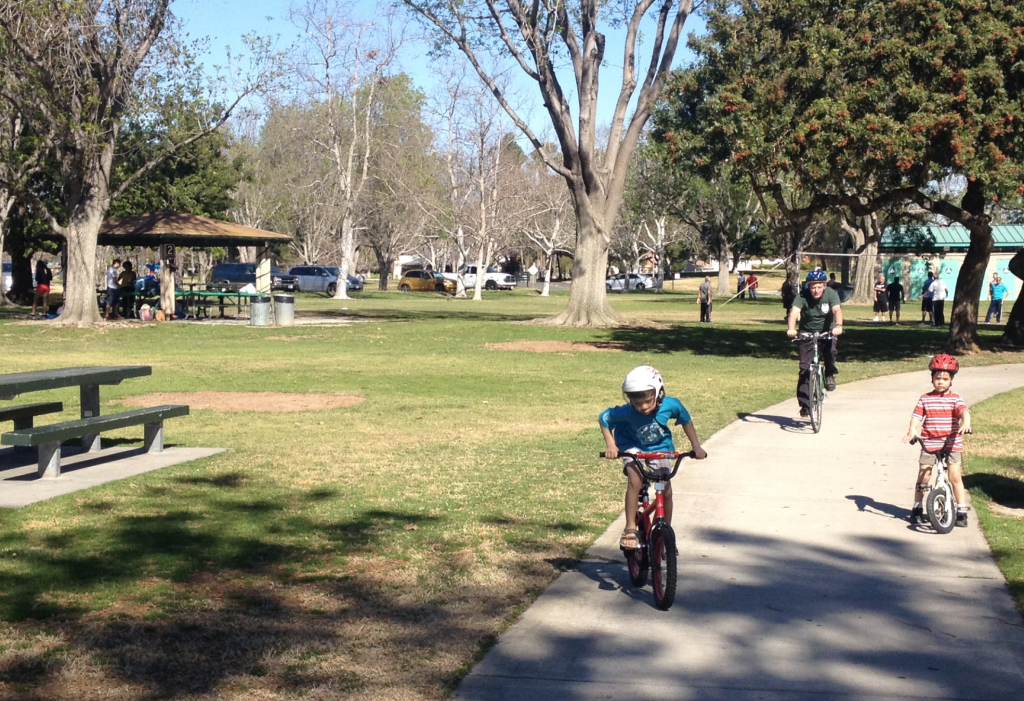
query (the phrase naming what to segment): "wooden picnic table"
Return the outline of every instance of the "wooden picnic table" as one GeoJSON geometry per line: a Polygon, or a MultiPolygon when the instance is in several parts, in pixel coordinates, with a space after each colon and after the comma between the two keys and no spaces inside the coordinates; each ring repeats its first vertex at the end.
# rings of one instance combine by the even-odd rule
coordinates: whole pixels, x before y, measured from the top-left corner
{"type": "Polygon", "coordinates": [[[248,293],[236,291],[208,290],[193,290],[189,291],[180,291],[176,294],[185,300],[188,311],[186,317],[198,318],[201,311],[205,311],[207,318],[212,307],[219,307],[220,317],[224,317],[225,302],[228,306],[236,306],[238,316],[242,316],[242,309],[249,304],[251,297],[262,296],[258,293],[248,293]]]}
{"type": "MultiPolygon", "coordinates": [[[[100,416],[100,393],[99,389],[101,385],[116,385],[126,379],[152,375],[151,366],[89,366],[33,371],[0,375],[0,399],[11,399],[24,393],[76,386],[80,387],[81,419],[100,416]]],[[[99,434],[82,436],[82,446],[85,451],[98,450],[99,434]]]]}

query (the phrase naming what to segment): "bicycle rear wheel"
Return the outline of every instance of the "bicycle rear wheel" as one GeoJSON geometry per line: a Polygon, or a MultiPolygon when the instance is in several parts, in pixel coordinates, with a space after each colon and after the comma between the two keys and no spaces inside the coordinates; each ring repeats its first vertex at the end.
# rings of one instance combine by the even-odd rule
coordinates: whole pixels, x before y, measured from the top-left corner
{"type": "Polygon", "coordinates": [[[666,524],[661,524],[655,531],[651,539],[651,552],[652,576],[655,601],[658,608],[662,610],[667,610],[672,606],[675,597],[677,581],[677,562],[675,534],[671,527],[666,524]]]}
{"type": "Polygon", "coordinates": [[[933,528],[940,534],[947,534],[952,531],[955,522],[956,506],[948,485],[935,486],[930,492],[926,502],[928,518],[933,528]]]}
{"type": "Polygon", "coordinates": [[[822,421],[824,393],[823,383],[820,367],[815,367],[811,373],[810,384],[810,395],[809,410],[811,423],[814,433],[818,433],[821,429],[822,421]]]}
{"type": "Polygon", "coordinates": [[[643,587],[646,583],[648,578],[649,566],[648,550],[641,541],[641,547],[634,550],[626,551],[625,552],[631,583],[637,587],[643,587]]]}

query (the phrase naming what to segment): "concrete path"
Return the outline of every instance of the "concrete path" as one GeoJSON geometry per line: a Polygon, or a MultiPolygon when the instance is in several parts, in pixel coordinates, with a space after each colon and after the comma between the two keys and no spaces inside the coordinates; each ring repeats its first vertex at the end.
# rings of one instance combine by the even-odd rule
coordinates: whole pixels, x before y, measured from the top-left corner
{"type": "MultiPolygon", "coordinates": [[[[680,582],[675,605],[667,613],[655,609],[650,585],[639,591],[631,586],[617,543],[621,520],[596,542],[586,561],[557,580],[463,682],[454,697],[466,701],[533,701],[586,699],[763,701],[834,699],[962,699],[1020,701],[1024,698],[1024,625],[975,519],[945,536],[908,524],[918,449],[901,443],[916,398],[931,386],[926,371],[842,385],[827,400],[822,431],[815,436],[797,416],[795,399],[740,418],[706,442],[709,460],[685,464],[676,482],[676,525],[680,551],[680,582]]],[[[953,386],[971,404],[1024,384],[1024,364],[963,370],[953,386]]]]}

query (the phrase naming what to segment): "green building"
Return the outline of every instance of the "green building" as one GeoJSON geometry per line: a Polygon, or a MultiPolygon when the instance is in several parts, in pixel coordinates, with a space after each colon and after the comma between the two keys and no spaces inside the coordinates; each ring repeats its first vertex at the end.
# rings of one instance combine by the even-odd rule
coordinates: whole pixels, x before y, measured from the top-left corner
{"type": "MultiPolygon", "coordinates": [[[[918,226],[885,230],[879,245],[880,270],[889,282],[898,275],[904,284],[908,299],[915,299],[919,296],[928,272],[932,271],[945,281],[951,293],[955,288],[958,275],[970,242],[969,232],[963,225],[947,226],[918,226]]],[[[1015,300],[1022,282],[1007,269],[1009,261],[1024,245],[1024,225],[994,225],[993,230],[994,246],[983,285],[981,299],[989,299],[988,284],[997,273],[1008,290],[1007,300],[1015,300]]]]}

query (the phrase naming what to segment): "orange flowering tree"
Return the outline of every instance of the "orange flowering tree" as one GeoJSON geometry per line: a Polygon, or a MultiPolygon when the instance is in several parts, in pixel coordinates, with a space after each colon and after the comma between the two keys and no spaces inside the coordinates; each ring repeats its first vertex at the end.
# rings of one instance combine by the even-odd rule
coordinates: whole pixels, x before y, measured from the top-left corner
{"type": "Polygon", "coordinates": [[[1024,3],[1006,0],[712,0],[706,10],[709,34],[690,41],[698,61],[668,83],[654,129],[680,166],[713,169],[727,162],[744,169],[756,191],[781,209],[788,200],[802,203],[783,212],[795,227],[837,207],[856,217],[868,217],[885,208],[908,208],[963,225],[970,231],[970,245],[957,282],[950,322],[950,348],[965,351],[975,347],[978,303],[993,243],[990,216],[1000,200],[1024,191],[1024,3]],[[948,183],[958,184],[956,197],[942,197],[948,183]]]}

